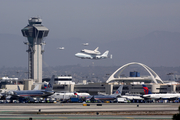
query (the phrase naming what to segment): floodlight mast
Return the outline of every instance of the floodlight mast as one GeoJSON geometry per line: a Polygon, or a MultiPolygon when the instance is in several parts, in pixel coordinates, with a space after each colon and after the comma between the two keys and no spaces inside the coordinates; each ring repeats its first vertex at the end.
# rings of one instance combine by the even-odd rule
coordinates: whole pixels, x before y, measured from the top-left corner
{"type": "Polygon", "coordinates": [[[25,45],[28,45],[28,51],[27,49],[28,55],[28,79],[32,79],[36,80],[41,83],[42,81],[42,53],[45,51],[42,48],[45,42],[44,43],[43,38],[47,36],[49,32],[49,29],[48,29],[41,24],[43,20],[37,17],[33,17],[28,20],[29,24],[21,30],[22,33],[24,37],[27,37],[28,43],[25,45]]]}

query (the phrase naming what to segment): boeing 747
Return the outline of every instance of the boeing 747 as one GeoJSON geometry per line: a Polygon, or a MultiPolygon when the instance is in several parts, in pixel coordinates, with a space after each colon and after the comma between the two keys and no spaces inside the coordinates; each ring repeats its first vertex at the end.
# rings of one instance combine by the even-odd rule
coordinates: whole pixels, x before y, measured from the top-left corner
{"type": "Polygon", "coordinates": [[[80,58],[83,59],[104,59],[108,57],[108,55],[109,51],[104,52],[102,55],[89,54],[81,53],[76,53],[75,56],[80,58]]]}

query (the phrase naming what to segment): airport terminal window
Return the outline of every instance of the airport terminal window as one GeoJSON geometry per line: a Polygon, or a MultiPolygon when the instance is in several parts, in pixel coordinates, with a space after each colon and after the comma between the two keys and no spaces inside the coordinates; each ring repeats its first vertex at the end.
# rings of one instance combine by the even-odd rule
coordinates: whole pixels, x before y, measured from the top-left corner
{"type": "Polygon", "coordinates": [[[142,89],[142,87],[132,87],[132,89],[142,89]]]}
{"type": "Polygon", "coordinates": [[[74,87],[74,89],[105,89],[105,87],[74,87]]]}
{"type": "Polygon", "coordinates": [[[124,89],[122,90],[128,90],[130,89],[126,86],[122,88],[124,89]]]}
{"type": "Polygon", "coordinates": [[[176,87],[176,91],[179,91],[180,89],[180,87],[176,87]]]}
{"type": "MultiPolygon", "coordinates": [[[[129,90],[129,87],[127,86],[123,86],[123,90],[129,90]]],[[[113,90],[117,90],[119,87],[120,86],[116,87],[113,87],[113,90]]]]}
{"type": "MultiPolygon", "coordinates": [[[[55,78],[54,81],[72,81],[72,79],[61,79],[55,78]]],[[[49,82],[50,80],[50,78],[44,78],[42,79],[43,83],[44,81],[49,82]]]]}
{"type": "Polygon", "coordinates": [[[119,87],[113,87],[113,89],[117,90],[119,87]]]}
{"type": "Polygon", "coordinates": [[[53,80],[58,81],[72,81],[72,79],[60,79],[56,78],[53,80]]]}
{"type": "Polygon", "coordinates": [[[167,88],[155,88],[158,90],[167,90],[167,88]]]}
{"type": "Polygon", "coordinates": [[[54,86],[54,89],[64,89],[64,86],[54,86]]]}

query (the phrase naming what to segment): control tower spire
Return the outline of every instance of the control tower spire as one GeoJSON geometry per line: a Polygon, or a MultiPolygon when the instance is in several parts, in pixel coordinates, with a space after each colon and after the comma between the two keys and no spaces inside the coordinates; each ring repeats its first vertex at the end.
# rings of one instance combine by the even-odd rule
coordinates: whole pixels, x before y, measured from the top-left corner
{"type": "Polygon", "coordinates": [[[28,45],[28,51],[27,49],[28,55],[28,79],[32,79],[37,80],[40,84],[42,81],[42,54],[44,50],[42,49],[45,42],[44,43],[43,38],[47,36],[49,32],[49,30],[41,24],[43,20],[37,17],[33,17],[28,20],[29,24],[21,30],[22,33],[24,37],[27,37],[28,42],[25,43],[28,45]]]}

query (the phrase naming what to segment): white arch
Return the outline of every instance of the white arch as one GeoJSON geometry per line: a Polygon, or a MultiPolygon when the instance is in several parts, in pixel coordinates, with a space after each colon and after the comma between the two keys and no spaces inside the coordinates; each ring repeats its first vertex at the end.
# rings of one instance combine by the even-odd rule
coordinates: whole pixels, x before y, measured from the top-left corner
{"type": "Polygon", "coordinates": [[[107,83],[108,83],[114,80],[115,79],[114,76],[118,71],[120,71],[118,75],[118,78],[120,78],[120,75],[124,69],[130,65],[135,64],[142,66],[150,75],[153,81],[157,84],[158,84],[157,80],[161,82],[162,83],[164,83],[161,79],[152,69],[145,65],[141,63],[136,62],[133,62],[126,64],[121,67],[114,72],[109,78],[106,82],[107,83]]]}

